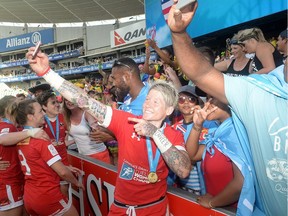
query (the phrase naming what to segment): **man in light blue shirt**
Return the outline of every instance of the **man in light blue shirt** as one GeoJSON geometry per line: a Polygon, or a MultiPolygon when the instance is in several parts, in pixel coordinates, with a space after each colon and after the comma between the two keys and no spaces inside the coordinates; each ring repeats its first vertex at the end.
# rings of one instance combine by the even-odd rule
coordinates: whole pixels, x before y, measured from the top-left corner
{"type": "Polygon", "coordinates": [[[287,110],[288,104],[287,63],[273,70],[270,74],[260,75],[255,75],[241,78],[227,77],[213,67],[197,50],[193,45],[191,38],[186,32],[186,28],[193,18],[197,8],[198,4],[196,1],[194,8],[190,5],[181,11],[176,9],[176,4],[173,5],[170,11],[168,21],[169,26],[172,33],[173,47],[180,66],[183,72],[200,88],[208,94],[216,98],[222,102],[230,105],[233,113],[233,121],[235,122],[237,134],[241,140],[241,145],[249,161],[251,156],[255,167],[256,176],[254,176],[257,195],[254,206],[254,210],[261,209],[252,213],[260,215],[261,211],[268,215],[287,215],[287,184],[288,176],[287,171],[288,131],[287,110]]]}
{"type": "Polygon", "coordinates": [[[122,58],[115,61],[112,68],[111,79],[112,77],[114,88],[115,88],[116,96],[125,96],[123,103],[119,102],[120,105],[118,109],[138,115],[142,115],[143,104],[145,100],[149,90],[149,86],[142,83],[140,76],[140,72],[138,66],[134,60],[130,58],[122,58]]]}

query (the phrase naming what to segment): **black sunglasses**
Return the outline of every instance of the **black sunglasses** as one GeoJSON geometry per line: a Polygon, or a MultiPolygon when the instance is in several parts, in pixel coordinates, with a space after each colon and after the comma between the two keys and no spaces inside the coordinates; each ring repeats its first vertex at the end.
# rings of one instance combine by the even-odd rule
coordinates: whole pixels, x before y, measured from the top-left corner
{"type": "Polygon", "coordinates": [[[129,68],[131,70],[133,69],[128,65],[121,62],[117,60],[115,60],[113,64],[112,68],[118,66],[123,66],[129,68]]]}

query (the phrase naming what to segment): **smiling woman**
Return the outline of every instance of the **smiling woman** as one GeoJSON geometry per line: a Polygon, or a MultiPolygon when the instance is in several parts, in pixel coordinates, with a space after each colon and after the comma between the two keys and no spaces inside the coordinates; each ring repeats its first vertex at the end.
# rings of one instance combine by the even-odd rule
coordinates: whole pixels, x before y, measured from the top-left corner
{"type": "MultiPolygon", "coordinates": [[[[184,146],[184,141],[182,133],[173,129],[168,125],[163,122],[166,116],[172,113],[177,103],[177,99],[178,95],[176,89],[171,85],[167,83],[156,83],[151,87],[144,105],[143,106],[144,113],[143,118],[120,110],[116,110],[97,101],[88,97],[86,93],[82,90],[69,83],[48,67],[49,61],[46,55],[37,55],[33,61],[31,56],[35,48],[30,48],[26,56],[29,60],[31,66],[36,73],[42,74],[44,79],[53,85],[67,100],[75,102],[80,108],[84,108],[105,127],[112,131],[117,139],[119,148],[118,177],[116,181],[115,196],[115,200],[110,209],[110,215],[120,214],[125,215],[127,210],[133,213],[150,215],[154,214],[165,215],[168,210],[167,207],[168,201],[166,197],[167,187],[166,181],[168,173],[168,167],[181,177],[185,177],[189,174],[191,167],[190,160],[184,146]],[[139,152],[148,152],[144,154],[139,154],[139,152]],[[141,200],[137,199],[141,193],[141,200]]],[[[139,70],[137,66],[136,67],[139,74],[139,70]]],[[[112,71],[113,74],[115,68],[112,71]]]]}
{"type": "MultiPolygon", "coordinates": [[[[18,151],[20,162],[21,160],[22,171],[25,176],[25,182],[24,191],[25,195],[24,200],[25,204],[25,208],[29,214],[46,215],[54,214],[60,212],[64,215],[74,216],[78,215],[77,211],[73,205],[69,202],[67,197],[61,193],[59,185],[60,185],[60,178],[72,183],[76,186],[83,188],[82,183],[79,183],[69,169],[61,162],[61,158],[51,141],[29,138],[31,139],[26,139],[17,144],[18,151]],[[46,208],[48,204],[51,208],[46,208]],[[35,200],[42,201],[40,202],[35,202],[35,200]]],[[[17,105],[16,112],[16,120],[18,124],[25,128],[23,129],[38,128],[44,124],[44,113],[40,104],[34,100],[24,100],[17,105]]]]}

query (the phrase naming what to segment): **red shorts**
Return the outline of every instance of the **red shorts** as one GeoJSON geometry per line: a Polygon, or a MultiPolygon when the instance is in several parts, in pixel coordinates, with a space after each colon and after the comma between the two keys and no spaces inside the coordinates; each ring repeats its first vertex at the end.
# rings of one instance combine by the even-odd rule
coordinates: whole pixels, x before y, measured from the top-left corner
{"type": "Polygon", "coordinates": [[[21,184],[14,184],[8,185],[0,183],[0,211],[3,211],[12,209],[20,206],[23,205],[23,185],[21,184]]]}
{"type": "MultiPolygon", "coordinates": [[[[67,197],[61,194],[62,195],[62,199],[56,199],[50,196],[41,196],[41,198],[34,199],[33,197],[29,197],[29,201],[24,194],[24,204],[26,209],[30,216],[47,215],[54,215],[52,216],[62,215],[69,210],[72,204],[72,201],[68,201],[67,197]]],[[[59,193],[61,193],[60,190],[59,193]]]]}
{"type": "MultiPolygon", "coordinates": [[[[134,209],[135,211],[137,216],[164,216],[169,215],[168,199],[166,196],[164,199],[159,202],[154,203],[154,204],[141,207],[137,208],[136,206],[134,209]]],[[[117,205],[114,203],[113,203],[110,208],[108,215],[109,216],[119,216],[128,215],[133,215],[131,211],[133,211],[132,209],[128,209],[128,207],[124,207],[117,205]],[[129,213],[130,210],[130,214],[129,213]]]]}
{"type": "Polygon", "coordinates": [[[108,149],[105,150],[105,151],[90,155],[88,155],[88,156],[101,161],[111,164],[109,153],[108,149]]]}

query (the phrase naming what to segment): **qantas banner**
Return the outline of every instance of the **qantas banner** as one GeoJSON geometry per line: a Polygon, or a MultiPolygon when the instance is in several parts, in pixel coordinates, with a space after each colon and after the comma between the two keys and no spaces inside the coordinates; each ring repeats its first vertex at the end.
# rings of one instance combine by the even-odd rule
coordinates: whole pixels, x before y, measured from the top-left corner
{"type": "Polygon", "coordinates": [[[110,36],[111,42],[111,46],[112,48],[121,46],[133,43],[147,39],[146,38],[146,29],[145,22],[143,19],[143,21],[135,23],[131,25],[121,28],[111,31],[110,36]]]}
{"type": "MultiPolygon", "coordinates": [[[[83,177],[78,177],[78,181],[82,181],[85,188],[85,191],[74,188],[72,189],[73,199],[73,204],[77,209],[80,216],[107,216],[109,209],[114,200],[114,193],[117,174],[116,167],[79,154],[74,152],[69,152],[68,156],[70,164],[73,166],[83,170],[83,177]]],[[[169,204],[171,216],[187,216],[191,215],[214,216],[235,215],[235,213],[224,209],[207,209],[197,204],[195,195],[177,188],[170,188],[168,194],[169,204]]]]}

